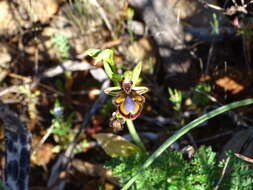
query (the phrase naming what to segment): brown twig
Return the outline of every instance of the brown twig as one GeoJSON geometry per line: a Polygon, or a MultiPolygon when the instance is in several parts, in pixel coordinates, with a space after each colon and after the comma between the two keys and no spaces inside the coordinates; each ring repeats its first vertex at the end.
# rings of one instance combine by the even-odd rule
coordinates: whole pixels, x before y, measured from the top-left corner
{"type": "MultiPolygon", "coordinates": [[[[57,67],[50,68],[45,71],[41,74],[36,75],[33,80],[29,77],[27,77],[13,73],[8,73],[9,76],[13,78],[16,78],[24,81],[25,84],[30,84],[32,88],[33,87],[40,84],[40,80],[45,78],[49,78],[54,77],[58,75],[62,74],[67,71],[79,71],[88,70],[97,69],[97,67],[93,66],[89,63],[84,61],[78,61],[68,60],[70,61],[63,62],[62,64],[55,66],[57,67]]],[[[0,97],[6,94],[14,92],[15,92],[19,91],[17,90],[20,85],[13,85],[13,86],[0,90],[0,97]]],[[[40,85],[46,88],[46,86],[42,84],[40,85]]],[[[49,90],[56,92],[55,90],[51,89],[49,90]]]]}
{"type": "Polygon", "coordinates": [[[112,48],[116,46],[118,46],[124,42],[128,40],[129,39],[115,39],[117,40],[110,41],[103,44],[101,48],[104,49],[108,48],[112,48]]]}
{"type": "Polygon", "coordinates": [[[5,95],[6,94],[11,93],[19,91],[17,90],[19,86],[18,85],[14,85],[12,86],[11,86],[7,88],[0,90],[0,97],[5,95]]]}

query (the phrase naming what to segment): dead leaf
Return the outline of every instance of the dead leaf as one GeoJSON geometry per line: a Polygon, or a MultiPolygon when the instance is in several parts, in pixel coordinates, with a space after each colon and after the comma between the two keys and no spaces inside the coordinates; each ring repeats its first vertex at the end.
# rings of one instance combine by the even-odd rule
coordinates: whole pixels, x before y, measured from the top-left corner
{"type": "Polygon", "coordinates": [[[37,165],[44,165],[48,164],[51,159],[52,159],[53,155],[53,150],[52,152],[53,146],[53,145],[47,143],[43,145],[37,150],[37,151],[35,155],[32,156],[32,162],[37,165]]]}
{"type": "Polygon", "coordinates": [[[178,18],[179,17],[181,19],[185,19],[185,18],[193,16],[194,13],[195,15],[198,8],[198,3],[197,1],[181,0],[180,1],[176,0],[169,0],[169,2],[172,6],[173,7],[175,12],[178,18]]]}
{"type": "Polygon", "coordinates": [[[217,83],[215,84],[223,88],[224,90],[229,91],[233,94],[236,94],[243,90],[244,90],[244,86],[243,86],[234,80],[229,77],[226,76],[221,78],[215,81],[217,82],[214,83],[217,83]]]}
{"type": "Polygon", "coordinates": [[[112,157],[126,157],[132,154],[141,153],[141,150],[135,145],[131,143],[124,138],[120,136],[112,134],[113,133],[98,133],[92,136],[98,141],[98,142],[102,147],[107,154],[112,157]]]}

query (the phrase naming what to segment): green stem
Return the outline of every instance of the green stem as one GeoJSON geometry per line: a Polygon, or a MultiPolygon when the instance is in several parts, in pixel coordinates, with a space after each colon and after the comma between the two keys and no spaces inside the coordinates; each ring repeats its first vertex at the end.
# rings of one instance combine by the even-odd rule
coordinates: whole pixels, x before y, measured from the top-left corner
{"type": "Polygon", "coordinates": [[[154,160],[162,154],[169,146],[192,129],[211,118],[212,118],[220,114],[235,108],[248,105],[253,104],[253,100],[252,98],[250,99],[246,99],[241,101],[237,101],[220,107],[212,111],[205,114],[189,123],[179,130],[171,137],[166,140],[152,155],[148,158],[136,174],[123,186],[122,190],[126,190],[130,188],[130,187],[136,180],[141,173],[152,164],[154,160]]]}
{"type": "Polygon", "coordinates": [[[138,147],[142,149],[141,150],[145,153],[147,152],[145,147],[140,138],[135,128],[134,124],[132,120],[126,120],[126,123],[130,134],[133,140],[138,147]]]}

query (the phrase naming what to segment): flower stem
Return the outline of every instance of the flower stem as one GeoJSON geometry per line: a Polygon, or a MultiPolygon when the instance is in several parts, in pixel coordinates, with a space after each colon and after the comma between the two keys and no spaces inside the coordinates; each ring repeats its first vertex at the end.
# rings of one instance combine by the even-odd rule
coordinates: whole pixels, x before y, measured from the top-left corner
{"type": "Polygon", "coordinates": [[[147,152],[147,151],[138,134],[135,128],[134,124],[132,120],[126,120],[126,123],[130,134],[133,140],[138,147],[145,153],[147,152]]]}

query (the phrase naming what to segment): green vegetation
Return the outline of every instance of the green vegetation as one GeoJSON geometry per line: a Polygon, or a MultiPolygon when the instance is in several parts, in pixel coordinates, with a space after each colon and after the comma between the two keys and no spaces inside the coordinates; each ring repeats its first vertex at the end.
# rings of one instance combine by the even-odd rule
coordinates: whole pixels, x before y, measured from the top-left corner
{"type": "Polygon", "coordinates": [[[182,103],[183,97],[182,92],[176,89],[174,89],[168,88],[168,92],[170,96],[169,99],[173,104],[174,105],[173,108],[175,111],[180,111],[182,103]]]}
{"type": "Polygon", "coordinates": [[[57,35],[53,35],[52,40],[53,44],[55,49],[57,49],[59,54],[59,58],[62,60],[66,60],[70,58],[70,47],[69,40],[66,38],[67,37],[61,34],[55,34],[57,35]]]}
{"type": "MultiPolygon", "coordinates": [[[[216,153],[209,147],[202,146],[197,151],[191,160],[184,159],[182,153],[175,151],[166,151],[151,165],[136,178],[135,185],[132,186],[132,190],[152,189],[157,190],[214,190],[224,170],[225,160],[218,162],[215,157],[216,153]]],[[[222,181],[219,185],[219,190],[248,190],[252,189],[253,183],[253,169],[243,161],[234,156],[232,153],[229,153],[230,160],[226,172],[222,181]]],[[[114,158],[110,161],[106,163],[106,167],[112,169],[113,175],[120,177],[120,184],[123,186],[133,177],[142,165],[142,163],[149,157],[146,155],[142,155],[137,154],[127,157],[114,158]]]]}
{"type": "MultiPolygon", "coordinates": [[[[72,130],[72,126],[74,115],[74,113],[69,114],[66,118],[66,116],[64,116],[64,109],[59,100],[56,100],[54,106],[54,107],[50,112],[53,116],[52,123],[50,129],[51,129],[50,133],[52,133],[55,141],[57,142],[57,145],[54,146],[53,151],[57,153],[65,149],[73,140],[75,135],[72,130]]],[[[81,149],[86,147],[89,145],[86,139],[85,139],[81,141],[79,145],[74,151],[77,153],[81,151],[81,149]]]]}

